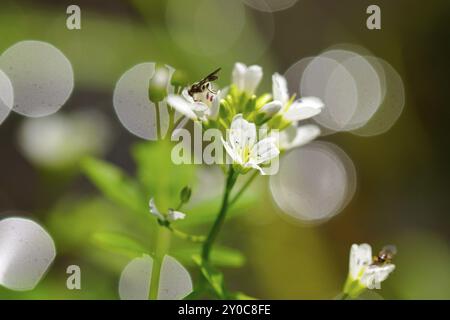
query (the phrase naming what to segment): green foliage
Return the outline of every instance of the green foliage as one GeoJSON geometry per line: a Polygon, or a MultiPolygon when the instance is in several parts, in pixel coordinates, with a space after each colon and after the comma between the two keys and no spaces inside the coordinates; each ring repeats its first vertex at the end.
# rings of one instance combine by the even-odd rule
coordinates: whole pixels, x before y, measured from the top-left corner
{"type": "MultiPolygon", "coordinates": [[[[206,224],[210,224],[215,220],[219,206],[221,201],[220,196],[214,198],[206,199],[200,203],[194,204],[184,211],[188,213],[188,219],[182,220],[177,222],[177,225],[181,227],[191,227],[206,224]]],[[[228,220],[246,213],[256,201],[257,197],[256,194],[249,193],[245,193],[229,210],[227,214],[227,218],[228,220]]]]}
{"type": "Polygon", "coordinates": [[[146,206],[147,200],[143,195],[138,185],[134,180],[129,177],[118,167],[104,161],[89,157],[84,159],[81,163],[82,170],[99,189],[104,195],[116,203],[135,212],[146,212],[146,206]]]}
{"type": "Polygon", "coordinates": [[[222,299],[226,299],[228,295],[224,284],[224,277],[223,273],[214,268],[208,264],[204,264],[200,256],[194,256],[193,258],[195,263],[200,267],[202,274],[211,286],[214,291],[218,297],[218,298],[222,299]]]}
{"type": "Polygon", "coordinates": [[[256,298],[250,296],[244,293],[240,292],[235,292],[230,294],[230,298],[236,300],[256,300],[256,298]]]}
{"type": "MultiPolygon", "coordinates": [[[[245,257],[240,251],[233,249],[225,247],[216,246],[211,254],[211,262],[213,266],[222,267],[238,268],[243,266],[245,263],[245,257]]],[[[198,246],[189,246],[182,249],[175,250],[171,254],[178,259],[185,265],[194,265],[196,264],[193,257],[197,257],[200,256],[201,248],[198,246]]]]}
{"type": "Polygon", "coordinates": [[[195,169],[193,165],[176,165],[171,160],[171,153],[173,145],[168,141],[162,140],[156,143],[144,142],[135,144],[132,149],[132,154],[137,166],[136,175],[139,182],[145,191],[146,198],[154,197],[161,206],[160,210],[164,212],[171,206],[176,206],[179,202],[179,193],[185,186],[195,181],[195,169]]]}
{"type": "Polygon", "coordinates": [[[171,78],[171,85],[173,85],[175,87],[184,87],[188,85],[189,83],[188,77],[184,71],[177,69],[174,73],[171,78]]]}
{"type": "Polygon", "coordinates": [[[103,232],[101,233],[95,233],[92,237],[92,242],[96,245],[103,249],[117,253],[123,254],[127,256],[134,257],[140,256],[143,254],[149,254],[148,249],[142,244],[126,235],[115,233],[103,232]]]}

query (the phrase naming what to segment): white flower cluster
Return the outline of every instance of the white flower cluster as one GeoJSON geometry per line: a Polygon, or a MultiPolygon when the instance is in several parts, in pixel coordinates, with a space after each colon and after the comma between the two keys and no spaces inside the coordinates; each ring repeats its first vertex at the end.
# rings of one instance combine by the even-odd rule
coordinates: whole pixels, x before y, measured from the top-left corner
{"type": "Polygon", "coordinates": [[[258,65],[247,66],[241,63],[236,63],[232,73],[232,82],[230,86],[212,95],[208,95],[208,99],[195,100],[189,93],[188,88],[183,89],[181,95],[173,94],[168,95],[167,102],[176,110],[183,115],[202,124],[206,128],[216,128],[222,130],[223,134],[222,142],[237,171],[241,173],[245,173],[252,169],[259,170],[261,174],[265,174],[264,166],[283,151],[304,145],[319,136],[320,130],[316,125],[299,125],[299,121],[306,120],[319,114],[324,106],[320,99],[313,97],[306,97],[295,100],[295,96],[289,96],[286,79],[278,73],[272,75],[272,93],[258,96],[255,93],[263,77],[263,69],[258,65]],[[264,129],[268,134],[261,136],[257,135],[258,129],[264,129]]]}

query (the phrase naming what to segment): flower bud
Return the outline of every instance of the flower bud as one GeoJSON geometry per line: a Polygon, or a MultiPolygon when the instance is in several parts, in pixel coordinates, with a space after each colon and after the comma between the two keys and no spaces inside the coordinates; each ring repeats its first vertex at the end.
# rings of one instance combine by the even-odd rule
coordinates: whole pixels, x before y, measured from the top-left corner
{"type": "Polygon", "coordinates": [[[150,79],[149,86],[149,98],[152,102],[157,103],[163,100],[167,95],[167,88],[169,81],[169,71],[167,67],[157,67],[154,76],[150,79]]]}
{"type": "Polygon", "coordinates": [[[181,88],[187,86],[189,83],[188,78],[184,72],[180,70],[176,70],[172,76],[171,81],[170,83],[175,87],[179,87],[181,88]]]}
{"type": "Polygon", "coordinates": [[[180,195],[180,199],[182,203],[186,203],[190,200],[192,192],[191,188],[187,186],[186,186],[181,190],[180,195]]]}

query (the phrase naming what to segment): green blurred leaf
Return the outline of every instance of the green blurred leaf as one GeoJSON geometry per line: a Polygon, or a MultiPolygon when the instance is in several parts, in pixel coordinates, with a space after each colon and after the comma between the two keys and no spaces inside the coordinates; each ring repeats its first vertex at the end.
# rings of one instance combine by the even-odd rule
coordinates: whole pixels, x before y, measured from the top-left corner
{"type": "Polygon", "coordinates": [[[230,299],[241,300],[257,300],[257,298],[252,297],[247,295],[247,294],[240,292],[234,292],[229,294],[230,299]]]}
{"type": "Polygon", "coordinates": [[[146,197],[154,197],[158,201],[160,198],[167,199],[168,203],[163,203],[160,210],[165,211],[171,206],[176,206],[179,202],[179,195],[181,190],[187,185],[191,185],[195,180],[195,170],[194,165],[175,165],[171,159],[171,155],[173,144],[165,140],[161,140],[157,142],[144,142],[135,144],[132,149],[132,154],[137,166],[136,176],[145,189],[146,197]]]}
{"type": "Polygon", "coordinates": [[[142,194],[136,182],[125,174],[121,169],[107,162],[90,157],[84,158],[81,164],[82,169],[87,176],[99,189],[104,195],[116,203],[136,212],[143,213],[147,213],[146,199],[142,194]]]}
{"type": "Polygon", "coordinates": [[[190,199],[192,194],[192,189],[190,187],[186,186],[185,186],[180,193],[180,200],[182,203],[186,203],[189,202],[190,199]]]}
{"type": "MultiPolygon", "coordinates": [[[[214,247],[214,249],[211,253],[211,263],[215,266],[235,268],[242,267],[245,263],[245,257],[242,253],[237,250],[225,247],[214,247]]],[[[180,249],[173,252],[172,253],[175,257],[181,261],[186,265],[195,264],[192,258],[194,256],[199,256],[201,252],[201,246],[192,246],[186,248],[180,249]]]]}
{"type": "MultiPolygon", "coordinates": [[[[187,214],[188,218],[178,222],[178,225],[184,227],[195,226],[203,224],[207,224],[211,223],[216,219],[217,213],[220,207],[221,195],[215,198],[211,199],[205,199],[200,203],[192,205],[190,208],[184,210],[187,214]]],[[[257,194],[250,192],[245,192],[241,198],[230,208],[227,214],[227,220],[245,213],[247,209],[251,208],[257,199],[257,194]]]]}
{"type": "Polygon", "coordinates": [[[223,299],[227,297],[227,293],[225,289],[224,282],[224,277],[223,273],[214,268],[208,264],[204,264],[200,256],[196,254],[193,258],[196,263],[200,268],[203,275],[218,296],[219,298],[223,299]]]}
{"type": "Polygon", "coordinates": [[[143,254],[149,254],[149,250],[142,244],[136,240],[124,235],[116,233],[111,233],[103,232],[101,233],[97,233],[92,236],[92,242],[101,248],[113,252],[122,254],[133,257],[140,256],[143,254]]]}

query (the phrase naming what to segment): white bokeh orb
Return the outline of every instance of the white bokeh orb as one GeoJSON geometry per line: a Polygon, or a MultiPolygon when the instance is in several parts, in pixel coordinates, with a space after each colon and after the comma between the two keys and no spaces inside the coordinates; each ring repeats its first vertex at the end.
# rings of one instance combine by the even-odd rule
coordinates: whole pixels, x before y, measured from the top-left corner
{"type": "Polygon", "coordinates": [[[71,95],[74,85],[74,76],[71,64],[67,58],[59,49],[48,43],[40,41],[23,41],[15,44],[6,50],[0,57],[0,67],[7,75],[11,81],[14,89],[14,104],[12,110],[22,115],[30,117],[43,117],[54,113],[60,109],[66,102],[71,95]]]}
{"type": "Polygon", "coordinates": [[[398,73],[389,63],[382,59],[378,58],[373,58],[381,67],[383,71],[383,78],[385,82],[385,91],[383,96],[384,98],[381,104],[368,122],[364,125],[351,133],[361,136],[373,136],[383,134],[391,129],[400,117],[405,106],[405,89],[403,81],[401,77],[398,73]]]}
{"type": "Polygon", "coordinates": [[[340,212],[348,204],[356,189],[356,172],[352,161],[339,147],[327,142],[313,142],[303,147],[292,150],[282,158],[278,175],[270,176],[270,190],[275,202],[285,215],[295,221],[311,224],[317,224],[328,220],[340,212]]]}
{"type": "Polygon", "coordinates": [[[33,118],[25,119],[21,124],[18,131],[18,144],[21,151],[26,158],[32,163],[40,167],[53,168],[64,168],[76,165],[81,157],[88,155],[100,155],[104,153],[110,145],[112,133],[108,120],[105,116],[94,109],[74,111],[70,114],[60,113],[41,118],[33,118]]]}
{"type": "MultiPolygon", "coordinates": [[[[152,273],[154,262],[152,257],[148,255],[144,255],[130,261],[122,271],[119,282],[119,295],[122,300],[148,300],[150,289],[152,273]]],[[[193,291],[193,287],[192,280],[189,273],[177,260],[170,256],[165,255],[161,267],[157,298],[160,300],[181,300],[193,291]]]]}
{"type": "Polygon", "coordinates": [[[39,282],[53,261],[56,255],[56,251],[54,243],[51,237],[40,225],[33,221],[28,219],[15,217],[1,220],[0,223],[0,285],[12,290],[23,291],[33,289],[39,282]]]}
{"type": "MultiPolygon", "coordinates": [[[[153,141],[158,139],[157,128],[157,122],[159,121],[161,128],[161,134],[164,136],[167,132],[169,125],[169,116],[167,104],[165,100],[161,101],[158,106],[149,99],[149,86],[150,80],[155,74],[156,63],[151,62],[137,64],[123,74],[116,84],[113,95],[113,103],[115,111],[121,123],[128,131],[137,136],[144,139],[153,141]],[[157,117],[157,106],[159,109],[159,120],[157,117]]],[[[170,77],[174,74],[174,69],[169,66],[165,66],[169,69],[170,77]]],[[[168,83],[168,92],[173,93],[173,87],[168,83]]]]}
{"type": "Polygon", "coordinates": [[[8,76],[1,70],[0,71],[0,124],[6,119],[10,112],[13,106],[14,98],[14,92],[12,84],[8,76]]]}

